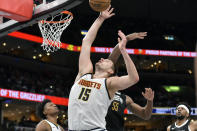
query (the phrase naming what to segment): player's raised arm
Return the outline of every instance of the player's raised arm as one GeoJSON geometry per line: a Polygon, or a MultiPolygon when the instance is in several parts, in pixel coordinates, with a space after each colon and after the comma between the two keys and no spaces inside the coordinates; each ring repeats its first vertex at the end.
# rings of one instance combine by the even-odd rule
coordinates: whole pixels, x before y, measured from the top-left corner
{"type": "Polygon", "coordinates": [[[107,80],[107,84],[109,87],[109,89],[112,94],[119,90],[123,90],[133,85],[139,81],[139,78],[138,73],[133,62],[128,54],[126,50],[126,46],[127,40],[125,34],[120,31],[118,31],[118,34],[120,38],[118,38],[119,44],[119,48],[121,53],[123,57],[125,62],[128,75],[123,76],[119,77],[112,77],[107,80]]]}
{"type": "Polygon", "coordinates": [[[145,93],[142,92],[142,94],[147,101],[147,102],[146,106],[142,107],[134,102],[129,96],[126,96],[126,100],[127,108],[131,111],[136,115],[143,119],[147,120],[151,118],[153,105],[154,93],[151,88],[145,88],[145,93]]]}
{"type": "MultiPolygon", "coordinates": [[[[119,49],[119,45],[117,44],[114,48],[112,52],[111,54],[110,52],[110,56],[109,54],[108,59],[112,60],[114,64],[116,63],[121,53],[119,49]]],[[[132,33],[126,36],[127,40],[128,41],[138,39],[144,39],[145,36],[147,36],[147,32],[141,32],[137,33],[132,33]]]]}
{"type": "Polygon", "coordinates": [[[90,59],[90,55],[92,43],[93,43],[96,37],[98,31],[100,27],[104,21],[105,20],[113,16],[114,15],[116,14],[112,13],[114,9],[109,6],[105,11],[101,12],[99,16],[94,22],[88,31],[88,32],[84,38],[82,42],[81,53],[80,51],[79,62],[79,72],[75,81],[79,79],[78,78],[84,74],[88,73],[92,73],[93,71],[93,67],[92,63],[90,59]]]}

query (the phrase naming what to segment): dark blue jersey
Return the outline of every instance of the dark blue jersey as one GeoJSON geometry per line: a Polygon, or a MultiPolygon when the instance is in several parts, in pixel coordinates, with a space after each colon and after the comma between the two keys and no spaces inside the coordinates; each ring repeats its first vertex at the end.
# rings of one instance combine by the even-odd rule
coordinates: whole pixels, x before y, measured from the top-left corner
{"type": "Polygon", "coordinates": [[[116,92],[112,102],[108,109],[108,112],[106,116],[106,129],[109,131],[123,131],[124,129],[124,111],[126,108],[126,97],[125,95],[120,93],[121,92],[116,92]]]}

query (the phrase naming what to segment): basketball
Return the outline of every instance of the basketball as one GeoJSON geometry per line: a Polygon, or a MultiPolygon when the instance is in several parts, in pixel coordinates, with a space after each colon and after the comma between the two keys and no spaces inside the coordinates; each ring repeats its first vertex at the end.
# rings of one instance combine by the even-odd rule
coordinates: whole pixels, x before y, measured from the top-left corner
{"type": "Polygon", "coordinates": [[[111,3],[111,0],[89,0],[89,4],[90,6],[94,11],[101,12],[107,9],[111,3]]]}

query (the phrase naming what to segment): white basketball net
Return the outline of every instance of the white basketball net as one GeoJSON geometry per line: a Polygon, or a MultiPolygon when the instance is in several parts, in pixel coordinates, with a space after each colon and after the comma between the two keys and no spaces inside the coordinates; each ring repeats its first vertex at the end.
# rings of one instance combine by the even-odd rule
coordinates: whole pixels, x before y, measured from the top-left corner
{"type": "Polygon", "coordinates": [[[42,34],[43,40],[43,44],[41,45],[43,48],[43,50],[46,50],[48,52],[53,52],[59,50],[61,46],[62,45],[60,40],[63,30],[70,24],[73,17],[72,13],[64,13],[69,11],[65,11],[63,14],[63,12],[57,15],[51,17],[50,20],[48,20],[49,18],[39,21],[38,24],[42,34]]]}

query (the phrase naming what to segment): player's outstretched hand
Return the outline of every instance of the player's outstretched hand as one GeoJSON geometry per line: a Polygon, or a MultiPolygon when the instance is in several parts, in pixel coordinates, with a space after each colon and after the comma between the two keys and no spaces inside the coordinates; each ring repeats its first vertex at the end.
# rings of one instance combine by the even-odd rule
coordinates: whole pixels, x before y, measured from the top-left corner
{"type": "Polygon", "coordinates": [[[140,39],[144,39],[145,36],[147,36],[147,32],[140,32],[136,33],[137,32],[130,34],[126,36],[128,41],[131,40],[140,39]]]}
{"type": "Polygon", "coordinates": [[[113,13],[114,8],[111,8],[111,4],[106,10],[101,12],[100,15],[101,18],[106,19],[107,19],[115,15],[115,13],[113,13]]]}
{"type": "Polygon", "coordinates": [[[118,39],[119,47],[120,51],[124,49],[126,49],[127,38],[126,37],[124,33],[120,30],[118,32],[118,37],[119,35],[118,39]]]}
{"type": "Polygon", "coordinates": [[[142,94],[144,97],[146,99],[150,101],[153,101],[154,97],[154,90],[153,92],[151,88],[145,88],[145,94],[143,91],[142,94]]]}

